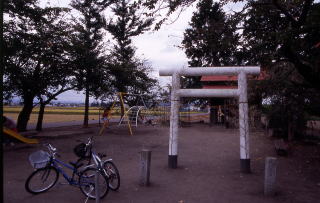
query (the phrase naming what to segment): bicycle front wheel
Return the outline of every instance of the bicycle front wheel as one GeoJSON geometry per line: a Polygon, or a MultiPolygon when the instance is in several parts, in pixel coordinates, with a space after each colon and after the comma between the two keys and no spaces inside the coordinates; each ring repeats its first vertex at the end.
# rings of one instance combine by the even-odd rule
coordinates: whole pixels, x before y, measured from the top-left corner
{"type": "Polygon", "coordinates": [[[104,163],[103,167],[105,170],[106,171],[109,182],[109,186],[111,190],[115,191],[119,189],[120,185],[120,177],[119,172],[117,168],[113,162],[109,161],[108,161],[104,163]]]}
{"type": "Polygon", "coordinates": [[[59,174],[56,168],[52,167],[44,167],[46,168],[42,168],[38,169],[32,173],[31,174],[26,181],[25,185],[25,189],[30,193],[34,194],[38,194],[44,192],[45,192],[54,186],[58,180],[59,174]]]}
{"type": "Polygon", "coordinates": [[[80,174],[79,179],[79,187],[83,194],[91,199],[96,199],[97,195],[96,194],[96,187],[98,187],[98,190],[100,199],[106,196],[109,190],[108,182],[108,178],[99,171],[98,169],[94,168],[87,168],[80,174]],[[96,186],[96,182],[98,183],[96,186]]]}

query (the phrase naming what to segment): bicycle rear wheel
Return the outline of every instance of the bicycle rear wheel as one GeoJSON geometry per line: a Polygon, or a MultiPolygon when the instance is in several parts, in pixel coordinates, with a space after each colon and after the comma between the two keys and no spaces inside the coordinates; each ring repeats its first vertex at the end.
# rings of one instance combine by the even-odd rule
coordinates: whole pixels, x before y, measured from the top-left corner
{"type": "Polygon", "coordinates": [[[115,191],[119,189],[120,185],[120,177],[119,172],[117,168],[113,162],[109,161],[108,161],[104,163],[103,167],[105,170],[106,171],[109,182],[109,186],[111,190],[115,191]]]}
{"type": "Polygon", "coordinates": [[[26,181],[25,185],[25,189],[29,192],[33,194],[38,194],[44,192],[45,192],[54,186],[58,180],[59,174],[56,168],[52,167],[44,167],[46,168],[42,168],[38,169],[32,173],[31,174],[26,181]]]}
{"type": "Polygon", "coordinates": [[[101,173],[98,169],[94,168],[88,168],[81,172],[81,173],[79,177],[79,186],[82,193],[91,199],[96,199],[96,175],[98,180],[97,179],[99,190],[99,195],[100,199],[106,196],[109,190],[108,182],[108,178],[101,173]]]}

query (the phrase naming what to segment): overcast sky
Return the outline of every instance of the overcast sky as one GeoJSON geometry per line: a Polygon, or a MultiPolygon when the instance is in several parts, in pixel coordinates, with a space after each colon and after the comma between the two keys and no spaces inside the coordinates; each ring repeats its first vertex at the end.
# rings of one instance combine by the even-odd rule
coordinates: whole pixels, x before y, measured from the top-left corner
{"type": "MultiPolygon", "coordinates": [[[[190,6],[187,10],[183,12],[180,16],[174,23],[168,24],[163,25],[160,30],[156,31],[149,31],[133,39],[133,43],[137,49],[136,51],[136,55],[141,58],[147,60],[153,69],[151,76],[155,78],[159,79],[161,85],[165,85],[170,82],[169,77],[158,77],[158,70],[162,68],[168,68],[166,67],[175,68],[185,66],[187,65],[187,59],[184,53],[185,52],[176,46],[180,45],[183,37],[183,33],[186,27],[187,27],[192,15],[192,13],[195,9],[195,6],[190,6]]],[[[84,102],[84,97],[83,93],[78,93],[74,91],[68,91],[58,96],[58,101],[64,102],[68,101],[77,102],[84,102]]],[[[58,4],[60,1],[60,6],[66,6],[68,1],[57,0],[58,4]]]]}
{"type": "MultiPolygon", "coordinates": [[[[137,47],[136,54],[139,57],[147,60],[154,70],[152,74],[152,77],[159,79],[161,85],[164,85],[171,82],[169,77],[158,77],[158,70],[162,68],[179,68],[187,65],[188,61],[185,55],[183,50],[177,47],[181,44],[183,37],[184,30],[188,27],[188,24],[196,7],[196,4],[193,4],[182,13],[176,21],[170,24],[166,24],[162,26],[160,30],[156,31],[150,31],[143,34],[133,39],[134,45],[137,47]]],[[[81,93],[77,93],[73,91],[68,91],[58,96],[58,101],[63,101],[84,102],[84,95],[81,93]]],[[[55,1],[51,0],[51,5],[68,6],[70,0],[57,0],[55,1]]],[[[233,5],[231,6],[226,6],[225,9],[227,12],[231,9],[237,9],[242,5],[233,5]]],[[[171,19],[175,19],[175,15],[173,15],[171,19]]],[[[43,0],[42,3],[45,4],[46,0],[43,0]]]]}

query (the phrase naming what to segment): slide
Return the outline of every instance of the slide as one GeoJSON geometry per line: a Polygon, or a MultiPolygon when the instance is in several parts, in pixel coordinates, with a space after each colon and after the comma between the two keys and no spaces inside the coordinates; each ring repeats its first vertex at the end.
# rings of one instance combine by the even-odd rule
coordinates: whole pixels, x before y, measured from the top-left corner
{"type": "Polygon", "coordinates": [[[36,144],[40,142],[36,139],[25,138],[25,137],[16,132],[5,127],[3,127],[3,133],[7,134],[25,143],[32,144],[36,144]]]}

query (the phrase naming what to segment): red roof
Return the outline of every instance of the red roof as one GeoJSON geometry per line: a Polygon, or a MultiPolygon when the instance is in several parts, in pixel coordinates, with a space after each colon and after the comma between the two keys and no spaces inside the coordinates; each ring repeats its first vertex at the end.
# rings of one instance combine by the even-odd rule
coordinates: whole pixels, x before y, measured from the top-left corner
{"type": "Polygon", "coordinates": [[[237,86],[233,86],[229,85],[231,86],[221,85],[203,85],[202,89],[235,89],[239,88],[237,86]]]}
{"type": "MultiPolygon", "coordinates": [[[[200,81],[204,82],[208,82],[225,81],[237,81],[237,76],[235,75],[232,76],[228,75],[216,75],[214,76],[202,76],[200,81]]],[[[260,75],[258,77],[256,76],[250,76],[250,74],[248,79],[262,80],[266,79],[267,75],[265,71],[261,71],[260,75]]]]}
{"type": "Polygon", "coordinates": [[[201,81],[237,81],[237,76],[220,75],[214,75],[216,76],[203,76],[201,77],[201,81]]]}

